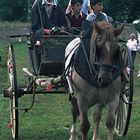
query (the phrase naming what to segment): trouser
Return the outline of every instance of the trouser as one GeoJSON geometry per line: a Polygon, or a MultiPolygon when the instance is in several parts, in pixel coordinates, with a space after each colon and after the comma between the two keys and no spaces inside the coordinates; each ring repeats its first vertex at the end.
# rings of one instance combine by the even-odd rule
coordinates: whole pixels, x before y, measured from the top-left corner
{"type": "Polygon", "coordinates": [[[43,29],[38,29],[34,34],[34,40],[36,41],[40,41],[41,44],[43,40],[43,33],[44,35],[43,29]]]}
{"type": "Polygon", "coordinates": [[[134,63],[137,52],[138,51],[131,51],[132,59],[133,67],[134,69],[134,63]]]}

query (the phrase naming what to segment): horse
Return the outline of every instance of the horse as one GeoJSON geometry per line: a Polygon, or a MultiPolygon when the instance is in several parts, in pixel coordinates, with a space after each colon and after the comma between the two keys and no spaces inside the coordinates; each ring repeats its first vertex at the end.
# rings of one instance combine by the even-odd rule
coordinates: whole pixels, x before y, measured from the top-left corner
{"type": "MultiPolygon", "coordinates": [[[[76,69],[76,64],[71,65],[69,76],[70,81],[69,82],[73,92],[70,95],[70,100],[72,107],[72,113],[73,123],[70,132],[70,136],[69,140],[78,140],[78,137],[76,127],[77,118],[80,116],[81,120],[81,124],[82,140],[88,140],[88,132],[90,128],[90,124],[88,118],[88,109],[96,104],[96,107],[93,120],[95,124],[94,134],[92,140],[100,140],[99,125],[101,118],[102,110],[105,106],[107,108],[106,125],[108,132],[108,140],[113,140],[113,134],[115,123],[115,115],[119,102],[120,95],[121,91],[121,70],[118,74],[119,69],[123,69],[116,65],[118,58],[119,51],[119,47],[117,44],[117,36],[120,35],[124,28],[124,24],[116,28],[114,28],[109,22],[103,21],[97,23],[93,23],[92,33],[89,41],[88,48],[89,52],[85,54],[85,50],[83,54],[87,55],[85,58],[87,62],[86,66],[90,72],[91,79],[94,79],[93,84],[88,81],[89,77],[87,79],[83,78],[86,74],[82,77],[76,69]],[[117,74],[114,79],[114,70],[117,74]]],[[[84,50],[85,46],[83,44],[81,40],[78,48],[82,48],[84,50]]],[[[78,56],[78,50],[75,56],[75,60],[78,56]]],[[[84,65],[82,61],[79,66],[84,65]]],[[[80,57],[78,60],[82,59],[84,57],[80,57]]],[[[78,40],[79,43],[79,39],[78,40]]]]}

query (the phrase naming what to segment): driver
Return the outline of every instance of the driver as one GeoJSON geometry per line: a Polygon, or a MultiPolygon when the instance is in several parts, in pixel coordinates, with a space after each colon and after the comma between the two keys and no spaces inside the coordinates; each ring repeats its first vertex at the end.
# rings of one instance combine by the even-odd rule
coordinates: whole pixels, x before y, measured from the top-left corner
{"type": "Polygon", "coordinates": [[[52,32],[52,28],[56,26],[58,27],[67,26],[67,21],[64,13],[60,6],[53,1],[55,0],[36,0],[33,5],[32,10],[31,24],[33,33],[35,37],[40,36],[44,34],[51,34],[52,32]]]}

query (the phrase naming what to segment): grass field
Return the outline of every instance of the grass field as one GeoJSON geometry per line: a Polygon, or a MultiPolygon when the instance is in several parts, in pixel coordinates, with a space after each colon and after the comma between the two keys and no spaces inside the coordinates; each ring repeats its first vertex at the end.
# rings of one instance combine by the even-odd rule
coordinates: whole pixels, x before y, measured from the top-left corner
{"type": "MultiPolygon", "coordinates": [[[[50,95],[42,94],[40,95],[36,95],[35,102],[34,106],[29,112],[25,113],[21,110],[19,112],[19,139],[22,140],[69,140],[69,133],[71,125],[72,120],[70,108],[70,104],[68,100],[68,94],[59,95],[53,94],[50,95]]],[[[2,56],[2,60],[0,63],[0,140],[12,140],[11,134],[11,130],[7,126],[9,119],[9,99],[3,97],[2,93],[3,89],[7,86],[7,81],[8,81],[6,65],[7,49],[7,45],[2,45],[1,43],[0,48],[0,55],[2,56]]],[[[137,77],[138,65],[140,58],[138,55],[137,57],[135,66],[134,89],[134,100],[139,102],[139,103],[133,105],[131,120],[127,136],[122,138],[115,136],[114,140],[140,140],[140,123],[139,119],[140,119],[140,79],[137,77]]],[[[24,75],[22,71],[22,67],[28,67],[28,52],[27,48],[26,43],[19,43],[15,45],[17,65],[18,79],[18,83],[22,84],[22,83],[26,82],[26,75],[24,75]]],[[[31,105],[32,101],[32,95],[25,95],[19,99],[19,108],[23,108],[31,105]]],[[[101,140],[107,140],[107,136],[106,134],[107,130],[104,123],[104,116],[101,123],[101,140]]],[[[92,137],[92,133],[93,127],[91,124],[91,128],[89,132],[89,139],[93,138],[92,137]]],[[[91,114],[93,107],[89,112],[90,123],[92,123],[92,118],[91,114]]],[[[78,135],[81,136],[80,129],[79,130],[78,135]]]]}

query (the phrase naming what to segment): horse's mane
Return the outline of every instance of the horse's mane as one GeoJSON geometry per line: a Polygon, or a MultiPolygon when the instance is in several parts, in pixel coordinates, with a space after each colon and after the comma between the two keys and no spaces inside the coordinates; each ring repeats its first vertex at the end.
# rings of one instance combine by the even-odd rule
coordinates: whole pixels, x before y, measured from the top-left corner
{"type": "Polygon", "coordinates": [[[112,24],[106,21],[100,21],[102,22],[98,22],[98,24],[102,29],[109,28],[114,28],[112,24]]]}
{"type": "MultiPolygon", "coordinates": [[[[106,21],[101,21],[97,23],[102,29],[106,29],[107,28],[113,30],[114,28],[112,24],[106,21]]],[[[93,27],[92,32],[90,43],[90,47],[94,44],[97,36],[97,33],[95,27],[95,23],[93,23],[92,29],[93,27]]]]}

